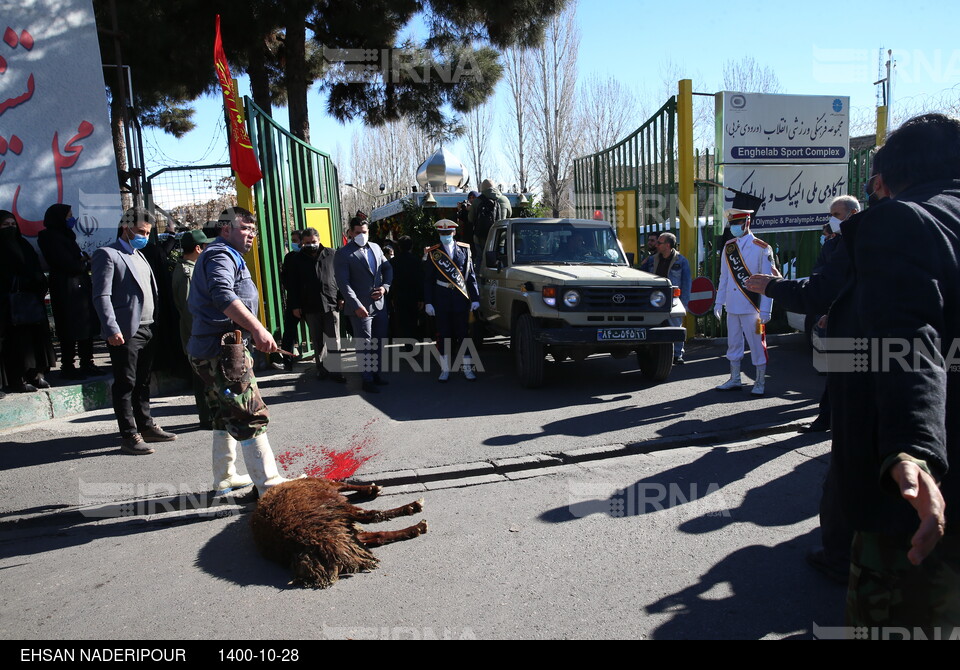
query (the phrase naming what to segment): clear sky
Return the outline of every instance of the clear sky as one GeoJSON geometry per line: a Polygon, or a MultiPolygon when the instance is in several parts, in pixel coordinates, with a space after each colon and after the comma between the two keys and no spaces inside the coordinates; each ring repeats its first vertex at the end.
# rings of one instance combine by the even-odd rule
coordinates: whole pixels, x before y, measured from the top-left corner
{"type": "MultiPolygon", "coordinates": [[[[773,68],[785,93],[850,96],[854,117],[872,118],[876,97],[880,49],[892,49],[897,64],[893,95],[894,108],[913,108],[947,93],[960,100],[960,3],[955,0],[917,0],[913,2],[874,0],[870,3],[818,0],[794,3],[729,0],[725,2],[691,1],[581,0],[577,12],[580,31],[579,69],[581,80],[593,73],[613,76],[650,103],[661,104],[664,72],[692,79],[695,91],[711,93],[721,89],[724,62],[752,56],[760,66],[773,68]]],[[[170,165],[226,162],[226,140],[222,128],[222,104],[218,96],[197,101],[196,129],[180,142],[151,129],[144,132],[148,173],[170,165]]],[[[341,172],[347,174],[352,129],[324,115],[325,100],[320,93],[311,93],[311,138],[315,146],[342,159],[341,172]]],[[[286,109],[274,109],[275,117],[285,124],[286,109]]],[[[453,145],[453,151],[466,160],[467,149],[453,145]]],[[[246,92],[244,77],[240,87],[246,92]]]]}

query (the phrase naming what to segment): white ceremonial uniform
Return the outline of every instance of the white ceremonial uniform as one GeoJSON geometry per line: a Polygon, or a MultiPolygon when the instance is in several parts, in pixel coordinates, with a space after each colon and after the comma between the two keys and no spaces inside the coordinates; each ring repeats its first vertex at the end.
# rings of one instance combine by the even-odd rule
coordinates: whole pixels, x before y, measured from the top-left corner
{"type": "MultiPolygon", "coordinates": [[[[728,345],[727,357],[730,362],[739,362],[744,357],[744,337],[750,349],[752,362],[756,366],[765,366],[767,362],[767,353],[764,335],[757,332],[761,314],[769,318],[772,308],[773,299],[761,294],[759,312],[752,302],[744,295],[730,271],[725,255],[720,261],[721,269],[716,305],[725,305],[727,313],[728,345]]],[[[748,274],[772,274],[773,260],[772,248],[748,232],[739,238],[730,241],[726,244],[737,244],[748,274]]]]}

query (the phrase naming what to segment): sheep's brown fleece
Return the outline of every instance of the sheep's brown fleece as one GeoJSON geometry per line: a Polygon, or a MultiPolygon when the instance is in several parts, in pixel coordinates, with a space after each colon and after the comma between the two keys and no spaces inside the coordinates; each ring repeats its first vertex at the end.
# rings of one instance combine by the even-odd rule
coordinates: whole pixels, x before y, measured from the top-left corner
{"type": "Polygon", "coordinates": [[[263,556],[291,568],[294,583],[315,588],[325,588],[336,582],[340,575],[372,570],[379,562],[366,547],[415,537],[427,531],[426,521],[402,530],[373,533],[364,532],[357,522],[375,523],[400,516],[416,514],[422,510],[422,500],[391,510],[364,510],[351,504],[341,491],[357,491],[367,495],[376,495],[381,489],[374,485],[348,485],[324,479],[294,479],[272,488],[262,496],[251,519],[254,540],[263,556]]]}

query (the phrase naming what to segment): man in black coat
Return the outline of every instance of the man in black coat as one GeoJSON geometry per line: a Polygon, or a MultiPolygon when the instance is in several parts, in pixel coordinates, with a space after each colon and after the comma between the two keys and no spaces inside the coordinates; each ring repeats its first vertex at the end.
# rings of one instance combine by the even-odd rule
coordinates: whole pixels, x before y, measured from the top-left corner
{"type": "Polygon", "coordinates": [[[282,273],[287,293],[288,308],[296,319],[303,319],[309,327],[316,356],[317,374],[319,379],[330,379],[341,383],[345,381],[337,361],[332,372],[325,364],[330,348],[339,355],[340,346],[339,329],[339,311],[342,307],[343,302],[339,294],[334,271],[334,250],[323,246],[319,241],[319,234],[314,228],[307,228],[300,234],[300,250],[287,256],[282,273]]]}
{"type": "Polygon", "coordinates": [[[960,462],[960,120],[935,113],[909,120],[890,135],[883,149],[883,170],[875,179],[885,185],[893,197],[867,210],[863,216],[844,223],[842,229],[851,264],[851,277],[830,309],[826,343],[830,350],[829,390],[833,412],[832,466],[838,481],[842,504],[855,531],[847,619],[850,626],[899,626],[931,632],[935,627],[960,626],[960,524],[947,525],[943,509],[960,510],[960,476],[948,466],[960,462]]]}

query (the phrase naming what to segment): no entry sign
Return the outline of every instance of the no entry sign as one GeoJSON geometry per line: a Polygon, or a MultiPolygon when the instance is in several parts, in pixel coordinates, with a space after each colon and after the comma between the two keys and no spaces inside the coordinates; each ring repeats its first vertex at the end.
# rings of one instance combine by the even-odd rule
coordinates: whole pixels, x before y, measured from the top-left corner
{"type": "Polygon", "coordinates": [[[692,281],[689,304],[687,306],[688,311],[697,316],[705,315],[712,309],[716,295],[715,287],[709,279],[705,277],[698,277],[692,281]]]}

